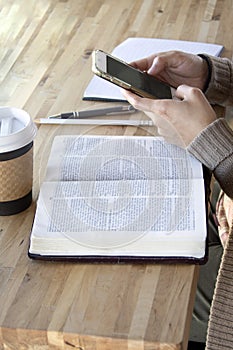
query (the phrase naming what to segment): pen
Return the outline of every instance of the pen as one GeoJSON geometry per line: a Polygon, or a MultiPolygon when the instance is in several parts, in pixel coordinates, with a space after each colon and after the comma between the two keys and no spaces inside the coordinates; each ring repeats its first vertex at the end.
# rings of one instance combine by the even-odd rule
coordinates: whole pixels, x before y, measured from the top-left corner
{"type": "Polygon", "coordinates": [[[47,118],[52,119],[76,119],[93,117],[100,116],[110,115],[121,114],[132,113],[136,111],[133,106],[129,105],[125,106],[119,106],[104,108],[89,110],[85,110],[77,112],[78,111],[63,113],[56,115],[50,116],[47,118]]]}
{"type": "Polygon", "coordinates": [[[45,124],[66,125],[114,125],[141,126],[154,126],[153,122],[150,120],[129,120],[131,119],[125,120],[116,120],[96,119],[66,119],[41,118],[39,119],[35,119],[34,122],[38,124],[45,124]]]}

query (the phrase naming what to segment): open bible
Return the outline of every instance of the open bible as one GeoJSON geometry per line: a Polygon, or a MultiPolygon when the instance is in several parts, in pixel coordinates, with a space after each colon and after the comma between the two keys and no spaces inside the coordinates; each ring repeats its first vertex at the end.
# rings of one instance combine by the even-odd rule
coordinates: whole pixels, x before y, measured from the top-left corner
{"type": "Polygon", "coordinates": [[[202,164],[181,148],[167,143],[161,137],[143,136],[88,136],[56,136],[53,142],[45,177],[40,190],[35,217],[30,238],[29,253],[30,258],[51,259],[73,259],[81,261],[131,262],[182,261],[202,263],[205,259],[207,230],[206,223],[205,190],[202,164]]]}

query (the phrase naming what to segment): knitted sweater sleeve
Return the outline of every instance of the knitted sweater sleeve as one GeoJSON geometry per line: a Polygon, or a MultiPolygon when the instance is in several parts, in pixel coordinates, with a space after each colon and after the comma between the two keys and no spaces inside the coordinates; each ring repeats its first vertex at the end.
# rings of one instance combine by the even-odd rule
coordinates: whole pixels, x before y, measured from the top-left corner
{"type": "MultiPolygon", "coordinates": [[[[233,132],[225,120],[221,118],[212,123],[197,136],[186,149],[205,165],[212,170],[222,189],[229,197],[233,198],[233,132]]],[[[210,80],[207,88],[205,94],[210,103],[214,103],[224,105],[233,105],[233,65],[230,60],[206,55],[202,55],[200,56],[207,60],[210,71],[210,80]]]]}
{"type": "Polygon", "coordinates": [[[225,106],[229,105],[233,105],[233,64],[229,59],[216,57],[205,55],[201,55],[201,57],[205,58],[208,63],[210,70],[210,80],[207,88],[205,94],[207,98],[211,104],[219,104],[225,106]]]}
{"type": "Polygon", "coordinates": [[[206,166],[213,171],[215,177],[219,183],[224,192],[231,198],[233,198],[233,131],[228,125],[224,118],[220,118],[211,124],[200,133],[191,143],[187,148],[188,151],[199,160],[206,166]]]}

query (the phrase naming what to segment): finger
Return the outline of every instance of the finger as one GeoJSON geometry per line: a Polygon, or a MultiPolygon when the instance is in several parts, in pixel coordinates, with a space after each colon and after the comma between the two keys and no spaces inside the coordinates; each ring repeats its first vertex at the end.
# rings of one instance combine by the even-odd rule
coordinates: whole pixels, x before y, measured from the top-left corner
{"type": "Polygon", "coordinates": [[[135,107],[136,109],[140,109],[138,108],[136,108],[137,100],[136,102],[137,96],[138,95],[136,95],[129,90],[128,90],[121,88],[121,92],[123,96],[127,99],[129,103],[135,107]]]}
{"type": "Polygon", "coordinates": [[[147,73],[151,75],[156,75],[163,71],[165,67],[166,63],[164,59],[159,56],[155,55],[157,56],[155,57],[151,66],[148,70],[147,73]]]}
{"type": "Polygon", "coordinates": [[[192,88],[190,86],[186,85],[179,85],[177,89],[175,95],[176,97],[182,100],[187,99],[187,98],[190,94],[192,88]]]}
{"type": "Polygon", "coordinates": [[[173,67],[173,68],[177,66],[177,53],[174,51],[167,51],[169,52],[164,52],[156,54],[154,58],[153,62],[149,70],[148,69],[148,74],[154,75],[158,74],[166,69],[166,68],[173,67]]]}
{"type": "Polygon", "coordinates": [[[170,111],[175,107],[176,101],[170,99],[168,100],[165,99],[161,100],[147,98],[143,98],[135,94],[128,90],[123,90],[122,88],[122,92],[124,96],[133,107],[146,113],[151,112],[152,114],[151,119],[153,120],[158,116],[159,116],[165,119],[169,120],[170,111]],[[154,113],[154,118],[153,116],[154,113]]]}
{"type": "Polygon", "coordinates": [[[153,61],[153,59],[155,55],[151,55],[151,56],[144,58],[141,59],[136,61],[131,62],[130,65],[134,66],[133,67],[138,69],[142,71],[148,71],[149,67],[150,68],[153,61]]]}
{"type": "Polygon", "coordinates": [[[144,98],[143,98],[135,94],[130,91],[125,89],[121,89],[123,95],[134,108],[139,110],[146,111],[144,110],[150,111],[149,105],[150,99],[144,98]]]}
{"type": "Polygon", "coordinates": [[[200,98],[203,94],[200,89],[195,87],[191,87],[187,85],[181,85],[177,88],[176,92],[176,96],[181,99],[184,100],[186,100],[192,98],[192,99],[196,97],[200,98]]]}

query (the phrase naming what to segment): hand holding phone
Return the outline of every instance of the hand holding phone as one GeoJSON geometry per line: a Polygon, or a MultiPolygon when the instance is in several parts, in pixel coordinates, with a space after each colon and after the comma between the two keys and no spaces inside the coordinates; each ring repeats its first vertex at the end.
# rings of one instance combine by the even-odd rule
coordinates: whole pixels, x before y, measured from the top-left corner
{"type": "Polygon", "coordinates": [[[92,54],[92,70],[96,75],[132,92],[142,97],[162,99],[172,99],[171,87],[163,82],[162,82],[154,77],[131,66],[125,62],[101,50],[95,50],[92,54]]]}

